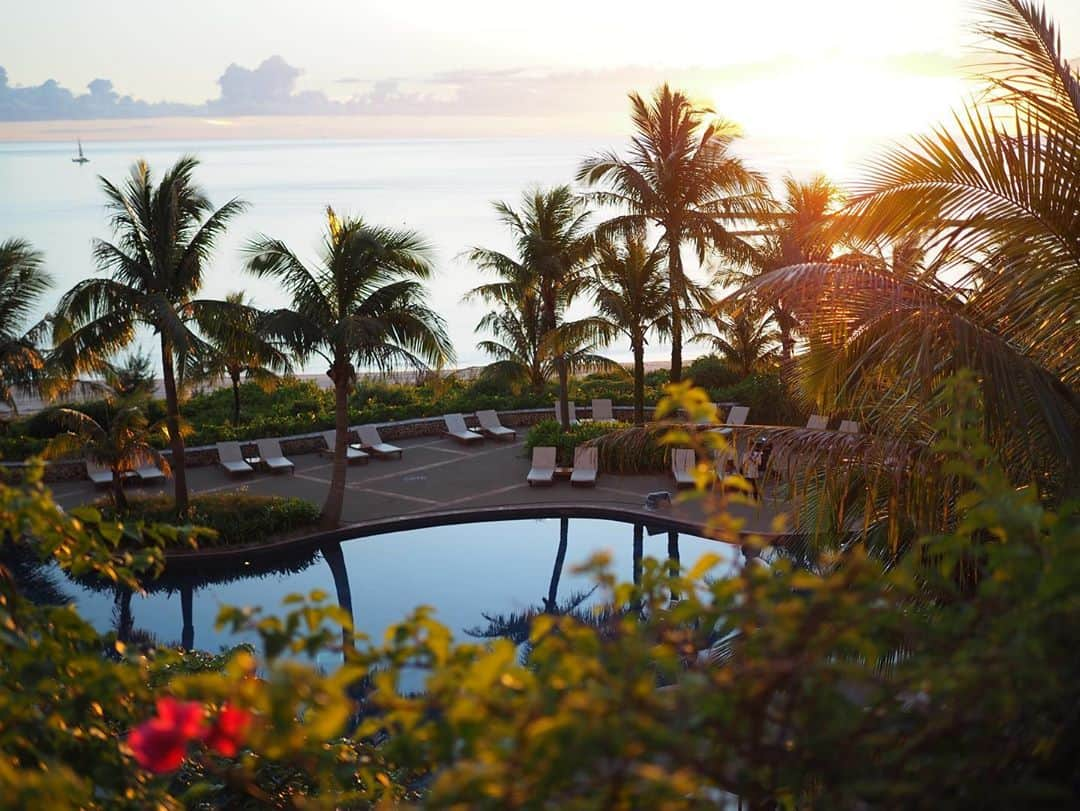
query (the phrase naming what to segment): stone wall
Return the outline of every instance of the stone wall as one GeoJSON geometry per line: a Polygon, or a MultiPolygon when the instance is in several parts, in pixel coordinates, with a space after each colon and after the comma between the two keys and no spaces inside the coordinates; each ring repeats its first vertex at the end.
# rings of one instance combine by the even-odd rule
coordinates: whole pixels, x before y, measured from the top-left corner
{"type": "MultiPolygon", "coordinates": [[[[427,417],[376,424],[384,442],[441,435],[446,430],[442,417],[427,417]]],[[[527,428],[544,420],[554,418],[553,408],[541,408],[498,412],[500,420],[506,427],[527,428]]],[[[282,452],[287,456],[315,453],[326,449],[321,432],[280,438],[282,452]]],[[[85,467],[81,460],[46,462],[44,478],[47,483],[85,479],[85,467]]],[[[218,464],[217,446],[193,446],[185,449],[186,468],[191,468],[218,464]]],[[[9,480],[21,480],[26,468],[26,463],[0,463],[9,480]]],[[[630,422],[633,416],[633,407],[616,405],[613,409],[616,418],[630,422]]],[[[240,442],[244,456],[258,456],[258,451],[254,441],[240,442]]],[[[591,419],[591,407],[578,405],[575,411],[579,419],[591,419]]],[[[464,414],[465,421],[468,427],[476,427],[480,424],[474,414],[464,414]]],[[[646,419],[652,418],[652,406],[646,406],[646,419]]],[[[354,433],[350,433],[350,439],[354,441],[358,439],[354,433]]],[[[169,457],[167,449],[162,455],[169,457]]]]}

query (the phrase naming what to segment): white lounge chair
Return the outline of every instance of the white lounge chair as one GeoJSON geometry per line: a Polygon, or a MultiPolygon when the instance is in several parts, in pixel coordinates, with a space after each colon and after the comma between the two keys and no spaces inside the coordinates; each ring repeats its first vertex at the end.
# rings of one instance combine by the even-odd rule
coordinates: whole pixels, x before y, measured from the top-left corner
{"type": "MultiPolygon", "coordinates": [[[[576,407],[574,401],[568,401],[569,426],[572,427],[580,424],[576,417],[576,407]]],[[[556,402],[554,408],[556,421],[563,427],[567,427],[563,425],[561,406],[559,402],[556,402]]]]}
{"type": "Polygon", "coordinates": [[[858,421],[844,420],[841,422],[838,430],[845,433],[858,434],[860,431],[860,427],[858,421]]]}
{"type": "Polygon", "coordinates": [[[828,418],[821,415],[812,414],[808,419],[806,427],[807,429],[816,430],[824,430],[827,428],[828,418]]]}
{"type": "Polygon", "coordinates": [[[570,478],[571,485],[590,486],[595,486],[598,472],[598,448],[579,446],[575,448],[573,471],[570,478]]]}
{"type": "Polygon", "coordinates": [[[295,469],[294,463],[284,456],[278,439],[270,438],[258,439],[256,443],[259,451],[261,464],[272,472],[287,470],[288,472],[293,473],[295,469]]]}
{"type": "Polygon", "coordinates": [[[533,447],[532,460],[532,466],[527,477],[527,481],[530,486],[537,485],[553,485],[556,463],[556,448],[547,446],[533,447]]]}
{"type": "Polygon", "coordinates": [[[460,413],[444,415],[443,419],[447,429],[446,434],[457,441],[466,444],[483,441],[483,436],[480,434],[467,428],[464,419],[460,413]]]}
{"type": "Polygon", "coordinates": [[[249,474],[253,472],[253,467],[244,459],[239,442],[233,441],[217,442],[219,462],[226,472],[232,475],[249,474]]]}
{"type": "Polygon", "coordinates": [[[697,463],[695,451],[691,449],[672,449],[672,471],[677,487],[692,486],[696,484],[695,470],[697,463]]]}
{"type": "MultiPolygon", "coordinates": [[[[370,459],[369,455],[363,451],[346,444],[346,460],[348,464],[357,463],[366,464],[370,459]]],[[[323,432],[322,435],[328,449],[322,452],[332,457],[334,453],[336,436],[336,429],[323,432]]]]}
{"type": "Polygon", "coordinates": [[[745,426],[749,411],[749,407],[743,406],[734,406],[728,414],[723,426],[712,430],[724,436],[730,436],[733,432],[733,426],[745,426]]]}
{"type": "Polygon", "coordinates": [[[141,466],[134,471],[134,475],[138,477],[140,483],[145,484],[159,482],[163,482],[166,477],[165,473],[155,464],[150,463],[141,466]]]}
{"type": "Polygon", "coordinates": [[[502,439],[504,438],[512,440],[516,439],[516,431],[502,425],[497,414],[494,410],[483,410],[475,412],[480,425],[480,431],[485,435],[495,439],[502,439]]]}
{"type": "Polygon", "coordinates": [[[592,399],[592,421],[598,421],[611,422],[615,421],[613,410],[613,405],[611,399],[592,399]]]}
{"type": "Polygon", "coordinates": [[[368,424],[354,428],[360,440],[358,444],[360,449],[376,457],[385,458],[395,455],[401,458],[404,450],[397,446],[383,442],[377,428],[373,425],[368,424]]]}
{"type": "MultiPolygon", "coordinates": [[[[85,459],[85,464],[88,477],[96,487],[106,487],[112,485],[113,475],[111,469],[105,467],[89,459],[85,459]]],[[[121,478],[125,480],[136,475],[131,470],[121,474],[121,478]]]]}

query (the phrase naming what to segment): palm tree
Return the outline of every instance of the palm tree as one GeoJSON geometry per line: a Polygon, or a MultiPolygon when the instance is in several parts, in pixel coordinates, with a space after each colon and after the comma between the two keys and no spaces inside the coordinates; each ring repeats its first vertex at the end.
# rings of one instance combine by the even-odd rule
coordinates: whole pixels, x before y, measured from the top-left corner
{"type": "Polygon", "coordinates": [[[281,241],[262,235],[247,245],[248,270],[258,276],[276,279],[292,294],[292,308],[271,313],[264,325],[265,334],[291,344],[301,359],[317,355],[328,364],[327,373],[335,388],[336,437],[331,485],[322,511],[321,526],[326,530],[340,523],[345,488],[348,421],[348,393],[356,378],[355,363],[385,370],[402,363],[421,369],[453,360],[453,354],[442,318],[425,304],[422,282],[432,275],[429,245],[416,232],[370,225],[360,218],[340,218],[327,207],[327,230],[318,266],[310,269],[281,241]]]}
{"type": "MultiPolygon", "coordinates": [[[[592,236],[586,227],[588,213],[568,185],[545,189],[536,188],[524,194],[519,212],[503,201],[493,204],[500,219],[513,233],[518,256],[517,260],[497,251],[475,247],[467,253],[468,259],[482,270],[496,274],[500,281],[483,285],[469,292],[465,298],[479,298],[499,306],[516,308],[527,319],[535,308],[539,325],[539,344],[546,340],[553,346],[560,391],[560,405],[563,426],[569,424],[568,396],[571,359],[559,347],[578,348],[591,341],[586,332],[599,326],[598,322],[582,322],[560,338],[554,338],[551,333],[562,326],[564,312],[581,287],[585,269],[592,250],[592,236]]],[[[592,340],[602,337],[593,332],[592,340]]]]}
{"type": "Polygon", "coordinates": [[[659,229],[667,257],[672,339],[671,380],[680,381],[682,372],[683,314],[688,283],[681,251],[685,243],[693,246],[701,263],[711,251],[738,264],[750,263],[756,255],[752,247],[725,227],[751,218],[763,206],[766,182],[729,151],[734,138],[733,127],[713,118],[711,109],[695,106],[688,97],[664,84],[648,102],[636,93],[630,95],[632,120],[637,133],[631,143],[629,159],[610,152],[585,159],[576,175],[578,180],[603,189],[588,196],[598,204],[620,208],[625,212],[601,225],[600,235],[631,232],[644,233],[650,225],[659,229]]]}
{"type": "Polygon", "coordinates": [[[494,338],[478,342],[477,348],[495,359],[484,371],[494,377],[515,382],[525,382],[537,395],[543,391],[546,381],[555,375],[555,363],[547,342],[543,340],[536,297],[531,297],[514,306],[505,306],[487,313],[477,325],[477,331],[489,331],[494,338]]]}
{"type": "Polygon", "coordinates": [[[973,103],[951,124],[888,152],[874,164],[867,179],[838,219],[853,240],[898,242],[919,234],[925,239],[921,270],[912,273],[865,260],[804,264],[769,273],[754,285],[754,294],[789,298],[808,318],[814,364],[832,376],[837,407],[874,413],[876,423],[893,432],[927,438],[942,381],[962,367],[974,370],[981,387],[987,433],[1018,483],[1036,481],[1044,493],[1074,493],[1080,486],[1080,272],[1080,231],[1075,226],[1075,212],[1080,210],[1080,77],[1062,56],[1056,29],[1040,8],[1019,0],[985,0],[982,32],[991,43],[985,104],[973,103]],[[996,113],[1009,105],[1016,115],[1003,118],[996,113]]]}
{"type": "Polygon", "coordinates": [[[55,419],[67,430],[51,439],[46,449],[45,457],[54,458],[81,452],[86,458],[110,470],[112,474],[111,492],[115,508],[120,512],[127,509],[128,503],[123,488],[124,477],[146,464],[157,464],[167,476],[171,472],[168,463],[150,443],[151,436],[158,433],[165,436],[168,432],[162,421],[150,426],[145,415],[142,402],[135,400],[120,400],[104,425],[81,411],[60,407],[54,411],[55,419]]]}
{"type": "Polygon", "coordinates": [[[166,405],[166,420],[174,469],[176,510],[180,516],[188,511],[188,493],[176,374],[178,359],[200,352],[205,346],[193,329],[194,322],[224,304],[194,299],[202,286],[204,273],[215,245],[230,220],[247,206],[235,198],[216,210],[192,178],[199,161],[189,155],[179,159],[156,186],[149,165],[141,160],[134,164],[127,182],[120,187],[100,177],[117,242],[95,241],[94,254],[99,270],[109,276],[82,280],[62,297],[54,330],[56,362],[69,373],[102,371],[110,355],[132,341],[139,326],[147,326],[159,336],[166,405]]]}
{"type": "Polygon", "coordinates": [[[265,390],[272,389],[277,383],[281,374],[291,374],[292,367],[288,353],[264,336],[261,331],[261,322],[266,318],[241,291],[227,294],[225,301],[230,308],[207,313],[198,325],[209,345],[209,351],[201,358],[193,358],[195,377],[206,380],[218,380],[226,376],[231,382],[233,393],[233,425],[240,423],[240,385],[243,378],[253,381],[265,390]]]}
{"type": "MultiPolygon", "coordinates": [[[[837,234],[824,227],[844,199],[843,192],[823,175],[818,175],[803,183],[790,175],[783,177],[784,196],[758,217],[764,228],[758,268],[762,273],[793,265],[811,262],[824,262],[830,259],[836,250],[837,234]]],[[[771,300],[775,322],[780,334],[780,357],[785,362],[790,361],[794,354],[797,320],[782,298],[771,300]]],[[[722,282],[728,281],[722,272],[717,279],[722,282]]]]}
{"type": "Polygon", "coordinates": [[[711,348],[725,359],[729,365],[745,378],[772,365],[777,358],[777,349],[783,338],[774,321],[775,313],[758,303],[751,302],[740,305],[718,306],[714,311],[712,319],[718,334],[700,333],[693,336],[691,341],[709,343],[711,348]]]}
{"type": "Polygon", "coordinates": [[[28,329],[26,321],[38,306],[40,298],[52,285],[52,278],[42,267],[42,255],[25,240],[9,239],[0,243],[0,401],[16,414],[15,390],[19,388],[32,391],[40,388],[46,367],[45,358],[38,347],[38,340],[43,331],[44,321],[28,329]]]}
{"type": "Polygon", "coordinates": [[[610,331],[623,334],[628,338],[633,355],[634,403],[634,420],[637,425],[644,424],[644,351],[650,331],[666,337],[670,332],[670,304],[664,251],[658,248],[650,249],[642,235],[633,235],[622,240],[601,240],[597,246],[593,276],[588,280],[587,289],[591,291],[600,318],[604,320],[610,331]]]}

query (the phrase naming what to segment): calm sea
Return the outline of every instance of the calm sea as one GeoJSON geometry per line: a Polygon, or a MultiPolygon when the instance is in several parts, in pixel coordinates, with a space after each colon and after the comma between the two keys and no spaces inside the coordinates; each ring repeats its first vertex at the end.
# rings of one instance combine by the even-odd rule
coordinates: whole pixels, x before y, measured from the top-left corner
{"type": "MultiPolygon", "coordinates": [[[[55,294],[44,303],[47,310],[61,293],[77,281],[95,273],[91,252],[91,239],[110,237],[98,175],[121,182],[134,159],[145,158],[158,175],[182,154],[196,154],[202,162],[197,178],[217,206],[235,196],[252,203],[248,211],[236,219],[219,247],[206,278],[205,297],[221,297],[233,290],[245,290],[265,308],[287,304],[284,294],[271,283],[254,279],[242,270],[241,246],[259,232],[283,239],[305,259],[312,259],[318,249],[326,206],[388,226],[410,226],[425,235],[434,248],[438,273],[430,285],[431,301],[446,320],[462,366],[485,363],[485,357],[476,350],[475,325],[483,313],[482,305],[462,303],[462,294],[484,280],[459,255],[473,244],[508,251],[513,246],[491,210],[492,200],[516,201],[529,185],[567,183],[584,154],[621,145],[622,138],[515,138],[502,139],[309,141],[96,142],[85,145],[90,164],[73,164],[74,145],[51,143],[0,143],[0,239],[23,236],[45,253],[46,264],[56,281],[55,294]]],[[[805,175],[814,169],[796,138],[787,144],[750,144],[743,150],[754,165],[774,178],[789,170],[805,175]]],[[[650,347],[649,359],[663,360],[668,348],[660,344],[650,347]]],[[[629,358],[625,346],[615,345],[608,354],[621,360],[629,358]]]]}

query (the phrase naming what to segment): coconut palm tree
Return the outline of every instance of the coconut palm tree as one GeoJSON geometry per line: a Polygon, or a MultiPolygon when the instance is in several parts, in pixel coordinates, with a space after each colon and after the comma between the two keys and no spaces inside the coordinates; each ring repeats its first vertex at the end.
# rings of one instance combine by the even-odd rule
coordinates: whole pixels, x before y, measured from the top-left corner
{"type": "Polygon", "coordinates": [[[483,271],[498,275],[499,281],[480,286],[467,294],[466,298],[479,298],[490,303],[516,308],[528,319],[534,307],[539,324],[539,345],[547,341],[555,352],[554,362],[559,381],[562,424],[569,425],[568,395],[571,360],[559,348],[582,347],[587,326],[582,324],[557,339],[551,333],[562,326],[565,310],[579,291],[592,246],[592,236],[586,226],[589,214],[568,185],[548,189],[534,188],[523,195],[519,211],[505,202],[495,202],[494,207],[500,219],[513,235],[518,258],[476,246],[467,253],[468,259],[483,271]]]}
{"type": "Polygon", "coordinates": [[[495,359],[486,367],[485,373],[508,381],[526,383],[537,395],[543,391],[546,382],[556,374],[554,359],[543,339],[538,302],[534,296],[523,299],[515,305],[507,305],[486,314],[478,324],[476,330],[490,332],[493,338],[479,341],[476,347],[495,359]]]}
{"type": "Polygon", "coordinates": [[[42,266],[42,254],[33,249],[29,242],[19,239],[9,239],[0,243],[0,402],[17,414],[15,395],[17,388],[29,391],[39,390],[45,376],[46,362],[38,343],[45,326],[42,322],[28,328],[27,321],[38,306],[41,296],[52,286],[52,279],[42,266]]]}
{"type": "Polygon", "coordinates": [[[403,363],[419,369],[452,361],[454,355],[441,317],[426,305],[422,282],[433,274],[429,247],[417,232],[371,225],[359,218],[339,218],[332,208],[327,207],[327,231],[317,266],[307,267],[283,242],[263,235],[247,244],[248,270],[259,277],[275,279],[293,296],[292,308],[271,312],[263,326],[265,335],[288,343],[302,360],[316,354],[328,364],[327,373],[335,388],[336,439],[331,484],[322,511],[321,526],[325,529],[337,527],[341,517],[346,476],[346,451],[348,428],[348,393],[356,378],[356,364],[386,370],[403,363]]]}
{"type": "Polygon", "coordinates": [[[634,402],[634,423],[641,426],[644,422],[644,353],[648,335],[653,332],[666,337],[670,332],[670,300],[664,250],[657,248],[649,248],[643,236],[638,234],[627,237],[602,240],[598,243],[595,256],[594,275],[587,280],[586,288],[592,295],[598,314],[612,333],[620,333],[628,339],[633,356],[634,402]]]}
{"type": "Polygon", "coordinates": [[[778,350],[783,337],[774,320],[775,313],[759,303],[750,302],[739,305],[718,306],[714,309],[712,319],[718,334],[698,333],[690,340],[709,344],[711,349],[723,357],[732,368],[745,378],[774,364],[778,356],[778,350]]]}
{"type": "Polygon", "coordinates": [[[108,276],[82,280],[61,298],[54,330],[56,364],[70,374],[101,371],[112,353],[133,341],[138,327],[148,327],[158,336],[178,515],[188,511],[188,497],[177,378],[177,360],[201,352],[205,345],[194,330],[195,321],[224,304],[196,299],[214,248],[230,220],[247,206],[235,198],[216,210],[193,179],[198,162],[193,156],[181,157],[156,184],[148,163],[136,161],[127,180],[121,187],[101,177],[116,242],[96,240],[93,251],[99,270],[108,276]]]}
{"type": "Polygon", "coordinates": [[[123,488],[124,477],[146,464],[156,464],[168,476],[171,472],[168,463],[151,443],[151,437],[156,434],[167,435],[168,431],[164,422],[149,424],[141,401],[121,400],[116,403],[104,425],[83,412],[67,408],[57,408],[53,417],[66,430],[52,438],[46,448],[45,456],[50,459],[80,453],[88,459],[110,470],[112,474],[111,493],[115,508],[119,511],[127,510],[128,503],[123,488]]]}
{"type": "Polygon", "coordinates": [[[680,381],[682,372],[683,312],[688,285],[681,249],[685,245],[693,246],[701,263],[710,252],[741,265],[753,261],[756,251],[728,227],[749,221],[765,202],[766,182],[729,151],[735,136],[733,126],[712,118],[712,110],[694,105],[686,95],[664,84],[648,102],[636,93],[630,95],[632,121],[636,130],[627,159],[611,151],[585,159],[578,171],[577,180],[601,188],[588,196],[594,202],[623,210],[599,228],[600,235],[632,232],[645,233],[650,226],[658,228],[667,257],[672,341],[671,380],[680,381]]]}
{"type": "Polygon", "coordinates": [[[233,385],[233,425],[240,423],[240,386],[242,378],[253,381],[266,391],[274,388],[279,380],[279,375],[293,373],[289,353],[261,334],[261,322],[266,318],[241,291],[227,294],[225,301],[232,307],[206,313],[198,325],[210,347],[202,358],[192,357],[195,367],[192,371],[196,378],[215,381],[227,377],[233,385]]]}
{"type": "Polygon", "coordinates": [[[974,369],[981,388],[987,433],[1018,483],[1035,481],[1046,494],[1080,490],[1080,245],[1075,213],[1080,209],[1080,78],[1061,53],[1057,30],[1039,7],[1018,0],[984,0],[982,32],[990,43],[986,94],[956,116],[950,127],[941,127],[879,157],[837,222],[856,243],[897,242],[918,234],[925,242],[917,273],[864,260],[802,264],[769,273],[752,286],[754,295],[783,297],[806,315],[816,377],[830,376],[837,409],[871,412],[881,429],[926,438],[936,419],[941,384],[960,368],[974,369]],[[1008,106],[1016,114],[1003,118],[996,113],[1008,106]]]}

